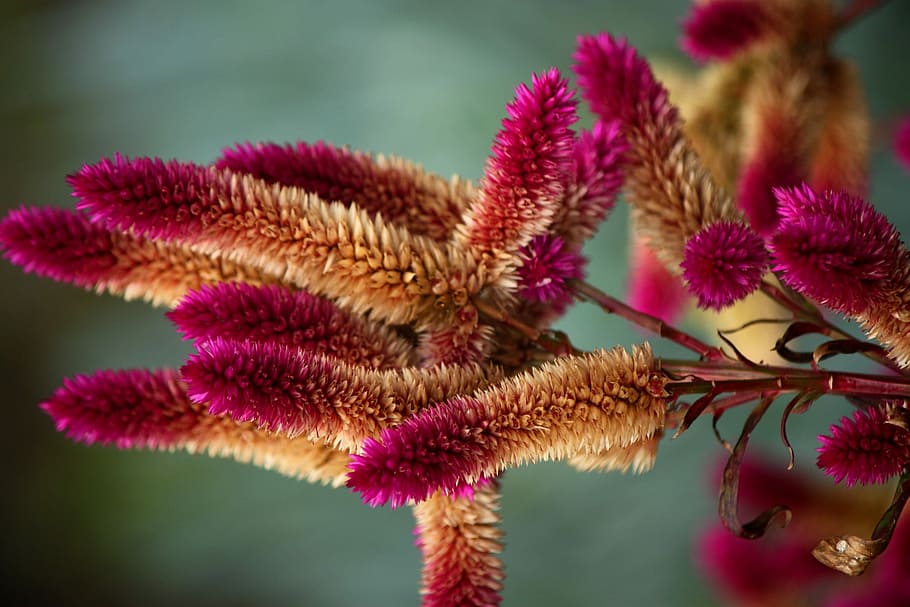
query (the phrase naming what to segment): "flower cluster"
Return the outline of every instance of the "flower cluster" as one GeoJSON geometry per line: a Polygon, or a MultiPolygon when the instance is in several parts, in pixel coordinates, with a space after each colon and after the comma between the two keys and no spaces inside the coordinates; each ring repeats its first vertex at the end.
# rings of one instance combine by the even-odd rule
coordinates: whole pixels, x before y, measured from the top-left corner
{"type": "MultiPolygon", "coordinates": [[[[605,33],[579,37],[573,65],[580,91],[596,118],[591,130],[576,131],[576,92],[555,68],[517,87],[478,183],[435,175],[408,161],[319,143],[237,145],[209,164],[114,155],[69,176],[76,209],[22,207],[0,221],[0,243],[9,261],[41,276],[170,308],[166,315],[196,350],[180,369],[104,371],[69,379],[41,405],[62,432],[79,441],[129,448],[182,449],[250,462],[286,475],[354,489],[370,506],[413,507],[423,562],[422,591],[426,606],[498,604],[502,581],[498,477],[511,468],[544,460],[563,460],[580,470],[647,471],[666,430],[682,432],[704,414],[719,418],[728,408],[755,403],[722,474],[720,508],[725,527],[742,538],[756,538],[809,499],[775,507],[742,524],[738,517],[739,484],[754,483],[742,461],[752,431],[778,396],[791,395],[780,422],[785,445],[787,419],[825,394],[845,395],[858,409],[821,437],[817,466],[841,483],[877,484],[898,478],[899,487],[871,539],[838,535],[821,541],[813,554],[832,569],[860,574],[889,544],[910,493],[910,256],[896,229],[864,199],[868,122],[854,71],[829,51],[832,38],[855,17],[819,0],[716,0],[697,4],[684,26],[683,47],[708,65],[701,97],[677,107],[644,58],[628,42],[605,33]],[[775,349],[786,365],[753,362],[726,336],[726,347],[711,345],[667,323],[689,294],[704,308],[723,310],[758,290],[790,313],[775,349]],[[693,360],[656,359],[649,344],[583,352],[550,326],[575,299],[585,299],[693,352],[693,360]],[[621,188],[632,208],[634,297],[630,306],[584,282],[582,247],[609,213],[621,188]],[[865,356],[881,367],[878,373],[831,372],[821,364],[831,356],[865,356]],[[819,306],[857,321],[869,339],[857,339],[832,322],[819,306]],[[793,340],[811,333],[826,340],[809,353],[791,349],[793,340]]],[[[726,562],[749,562],[749,550],[712,536],[707,542],[708,565],[740,595],[760,594],[766,583],[723,572],[726,562]]],[[[810,578],[825,570],[787,543],[775,559],[755,560],[764,576],[810,578]]]]}

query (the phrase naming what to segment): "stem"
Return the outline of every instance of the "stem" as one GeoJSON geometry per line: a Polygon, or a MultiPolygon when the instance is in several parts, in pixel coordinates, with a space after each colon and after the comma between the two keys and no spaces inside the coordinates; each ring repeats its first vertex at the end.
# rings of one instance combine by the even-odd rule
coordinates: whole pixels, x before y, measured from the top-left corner
{"type": "Polygon", "coordinates": [[[670,325],[658,318],[639,311],[583,281],[575,279],[568,281],[570,286],[577,295],[600,306],[603,310],[621,317],[646,330],[650,331],[683,347],[698,354],[702,359],[713,360],[729,360],[721,349],[710,345],[685,332],[670,325]]]}
{"type": "Polygon", "coordinates": [[[820,372],[788,369],[787,374],[768,378],[711,380],[700,379],[688,381],[672,381],[666,384],[666,390],[673,395],[733,392],[737,393],[746,392],[756,393],[767,392],[793,392],[810,391],[823,394],[858,395],[910,398],[910,380],[906,377],[894,377],[842,372],[820,372]]]}
{"type": "Polygon", "coordinates": [[[801,302],[795,300],[786,293],[778,286],[763,279],[760,285],[760,290],[775,302],[793,313],[794,317],[801,318],[818,322],[824,322],[824,318],[820,312],[809,302],[805,300],[801,302]]]}
{"type": "Polygon", "coordinates": [[[498,322],[515,330],[532,342],[547,351],[558,356],[570,354],[576,354],[580,352],[567,339],[561,342],[551,338],[550,334],[546,333],[524,323],[481,300],[477,299],[472,302],[480,314],[494,321],[498,322]]]}
{"type": "MultiPolygon", "coordinates": [[[[821,334],[837,339],[847,339],[855,341],[861,341],[843,330],[824,317],[822,313],[805,299],[802,304],[792,298],[776,285],[766,281],[762,281],[761,290],[774,301],[787,309],[793,314],[795,319],[804,320],[818,325],[821,330],[821,334]]],[[[863,351],[861,355],[891,370],[903,374],[907,372],[882,352],[876,351],[863,351]]]]}

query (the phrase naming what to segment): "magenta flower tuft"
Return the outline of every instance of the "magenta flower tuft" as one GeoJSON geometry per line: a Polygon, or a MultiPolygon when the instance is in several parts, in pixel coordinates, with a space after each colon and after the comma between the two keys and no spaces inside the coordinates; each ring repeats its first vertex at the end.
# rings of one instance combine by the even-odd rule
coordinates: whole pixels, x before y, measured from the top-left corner
{"type": "Polygon", "coordinates": [[[559,232],[564,233],[569,242],[580,242],[592,236],[612,209],[625,178],[626,154],[629,147],[622,133],[621,124],[617,121],[596,121],[592,131],[581,131],[574,150],[574,172],[566,202],[566,214],[559,223],[559,232]]]}
{"type": "Polygon", "coordinates": [[[831,436],[819,435],[821,445],[818,449],[817,465],[829,475],[849,486],[856,484],[874,484],[886,482],[910,465],[910,431],[900,425],[889,423],[888,410],[884,405],[854,412],[852,418],[845,417],[830,427],[831,436]]]}
{"type": "Polygon", "coordinates": [[[209,405],[209,411],[216,415],[227,413],[237,421],[254,421],[270,430],[294,435],[319,425],[320,409],[332,401],[331,392],[336,379],[330,363],[324,357],[294,348],[272,344],[248,341],[241,342],[217,338],[198,343],[198,352],[190,357],[181,369],[181,374],[188,387],[188,394],[194,402],[209,405]]]}
{"type": "Polygon", "coordinates": [[[757,289],[768,266],[768,256],[762,239],[744,224],[731,222],[718,222],[705,227],[688,240],[685,247],[684,259],[682,263],[683,275],[691,292],[698,298],[699,306],[703,308],[722,309],[743,298],[757,289]]]}
{"type": "Polygon", "coordinates": [[[519,252],[522,262],[517,271],[519,279],[519,294],[526,299],[544,303],[550,303],[559,308],[563,308],[572,300],[567,281],[571,279],[579,279],[583,277],[585,260],[577,251],[571,250],[561,237],[550,234],[544,234],[536,237],[519,252]]]}
{"type": "Polygon", "coordinates": [[[676,109],[670,104],[667,91],[654,77],[649,65],[626,40],[614,38],[605,32],[593,36],[580,36],[577,41],[577,49],[573,57],[576,63],[574,67],[583,96],[595,114],[605,121],[618,120],[625,124],[632,124],[638,127],[654,122],[667,124],[676,122],[676,109]]]}
{"type": "Polygon", "coordinates": [[[386,220],[405,225],[414,233],[423,234],[439,240],[446,240],[460,219],[471,196],[472,190],[466,181],[448,181],[422,170],[420,166],[400,158],[382,155],[375,157],[367,153],[319,141],[315,143],[297,142],[293,144],[259,143],[245,143],[224,150],[216,165],[220,169],[253,176],[267,182],[296,187],[319,196],[323,200],[354,204],[371,213],[381,213],[386,220]]]}
{"type": "Polygon", "coordinates": [[[410,500],[424,501],[437,489],[452,495],[463,494],[480,476],[481,462],[489,459],[493,453],[480,435],[465,434],[463,430],[484,406],[471,397],[456,397],[433,408],[430,415],[412,417],[396,428],[384,430],[379,440],[367,438],[360,453],[353,456],[347,486],[360,493],[364,502],[374,507],[388,503],[393,509],[405,504],[410,500]]]}
{"type": "Polygon", "coordinates": [[[117,154],[111,159],[103,159],[97,164],[84,166],[78,173],[70,175],[67,179],[73,189],[73,195],[80,199],[76,207],[89,213],[93,220],[124,230],[136,227],[149,237],[173,239],[185,234],[202,220],[201,215],[212,198],[213,176],[206,167],[192,163],[146,158],[130,159],[117,154]]]}
{"type": "Polygon", "coordinates": [[[179,382],[176,370],[165,369],[158,371],[137,370],[103,371],[90,375],[79,375],[67,379],[51,398],[39,405],[55,420],[58,431],[64,432],[72,439],[90,444],[115,445],[119,448],[143,447],[162,448],[177,442],[197,424],[198,412],[192,410],[179,382]]]}
{"type": "Polygon", "coordinates": [[[905,254],[899,234],[891,224],[866,201],[843,192],[828,191],[817,193],[805,184],[799,187],[774,189],[780,205],[780,222],[778,230],[769,243],[776,271],[781,272],[783,280],[794,289],[836,310],[850,314],[859,314],[883,299],[888,292],[889,276],[901,264],[905,254]]]}
{"type": "Polygon", "coordinates": [[[893,141],[893,147],[895,155],[905,169],[910,170],[910,114],[900,121],[895,131],[893,141]]]}
{"type": "Polygon", "coordinates": [[[342,311],[331,301],[307,292],[276,285],[257,287],[241,283],[219,283],[189,293],[175,309],[166,314],[177,326],[187,339],[201,340],[219,337],[231,340],[249,340],[304,348],[315,353],[335,356],[349,363],[380,367],[399,366],[408,362],[409,343],[388,331],[342,311]]]}
{"type": "Polygon", "coordinates": [[[484,251],[514,250],[526,244],[550,223],[565,191],[566,182],[571,174],[575,139],[571,126],[577,120],[575,94],[554,67],[541,75],[533,74],[531,88],[523,84],[516,88],[514,100],[507,105],[508,117],[504,119],[492,146],[492,154],[487,163],[479,196],[466,217],[461,236],[467,243],[484,251]]]}
{"type": "Polygon", "coordinates": [[[74,211],[54,208],[37,208],[23,207],[9,213],[0,223],[0,244],[5,250],[5,257],[28,272],[85,288],[94,286],[100,279],[111,274],[117,261],[111,251],[112,246],[110,233],[102,227],[94,225],[83,215],[74,211]]]}
{"type": "Polygon", "coordinates": [[[774,33],[775,23],[768,11],[767,2],[752,0],[715,0],[694,5],[691,13],[683,24],[682,48],[694,59],[703,61],[712,59],[721,60],[727,59],[774,33]]]}

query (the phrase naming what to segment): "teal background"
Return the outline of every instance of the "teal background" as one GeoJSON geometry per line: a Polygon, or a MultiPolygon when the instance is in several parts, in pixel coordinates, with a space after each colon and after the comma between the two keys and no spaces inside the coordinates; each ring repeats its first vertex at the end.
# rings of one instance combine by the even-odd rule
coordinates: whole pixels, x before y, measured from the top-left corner
{"type": "MultiPolygon", "coordinates": [[[[244,140],[322,140],[416,159],[433,171],[477,179],[515,84],[552,65],[568,70],[576,34],[604,30],[626,34],[646,55],[686,62],[677,50],[678,23],[688,4],[669,0],[557,2],[285,1],[7,1],[0,5],[0,204],[5,210],[23,204],[70,205],[64,175],[113,152],[209,161],[225,146],[244,140]]],[[[0,577],[7,604],[261,606],[418,605],[419,560],[409,510],[369,510],[352,493],[294,481],[234,462],[174,454],[124,452],[76,445],[55,433],[49,419],[34,406],[69,375],[107,367],[178,366],[188,350],[158,310],[26,276],[6,262],[0,264],[0,380],[3,392],[0,428],[0,577]]],[[[704,422],[678,440],[664,444],[656,469],[644,477],[580,474],[561,464],[538,465],[509,472],[502,481],[507,605],[708,605],[711,599],[690,557],[692,535],[713,519],[715,508],[706,473],[721,452],[704,422]]],[[[871,108],[879,123],[871,196],[905,233],[910,230],[909,181],[887,154],[887,126],[899,112],[910,109],[907,70],[910,3],[895,1],[848,32],[838,47],[863,67],[871,108]]],[[[620,207],[588,249],[594,284],[619,295],[626,280],[626,208],[620,207]]],[[[590,307],[580,306],[560,324],[582,348],[639,342],[641,335],[590,307]]],[[[792,424],[805,471],[812,468],[812,438],[844,409],[834,401],[792,424]]],[[[782,456],[773,428],[765,428],[766,448],[782,456]]],[[[739,426],[735,414],[722,427],[731,435],[739,426]]]]}

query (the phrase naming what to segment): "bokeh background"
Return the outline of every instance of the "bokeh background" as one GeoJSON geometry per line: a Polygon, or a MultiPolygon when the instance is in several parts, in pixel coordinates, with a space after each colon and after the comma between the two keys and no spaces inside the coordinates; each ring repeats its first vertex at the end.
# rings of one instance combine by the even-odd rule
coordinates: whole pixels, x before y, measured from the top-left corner
{"type": "MultiPolygon", "coordinates": [[[[244,140],[324,140],[416,159],[432,171],[477,179],[514,86],[552,64],[567,70],[576,33],[608,30],[627,35],[645,54],[693,68],[677,50],[678,24],[688,5],[681,0],[551,2],[546,0],[429,2],[419,0],[283,1],[6,0],[0,3],[0,205],[4,210],[23,204],[71,204],[63,176],[114,152],[209,161],[225,146],[244,140]]],[[[105,368],[178,366],[189,351],[158,309],[93,294],[26,275],[0,262],[0,380],[2,387],[0,434],[0,587],[8,604],[259,606],[418,605],[419,562],[409,510],[367,509],[354,494],[290,480],[233,462],[175,454],[124,452],[73,444],[57,433],[35,404],[50,394],[64,376],[105,368]]],[[[722,452],[704,423],[664,447],[655,470],[644,477],[580,474],[558,463],[510,471],[504,478],[502,512],[507,537],[505,605],[715,605],[692,557],[692,536],[711,521],[716,511],[707,476],[722,452]]],[[[910,2],[894,1],[847,32],[837,46],[862,66],[871,109],[880,123],[872,179],[872,199],[909,232],[908,178],[887,153],[887,124],[910,105],[906,59],[910,54],[910,2]]],[[[593,261],[591,281],[613,293],[622,293],[626,279],[626,211],[621,205],[587,252],[593,261]]],[[[581,348],[633,343],[642,336],[590,307],[579,306],[561,324],[581,348]]],[[[793,422],[804,471],[812,468],[812,438],[843,410],[833,403],[793,422]]],[[[782,457],[772,427],[765,438],[766,448],[782,457]]],[[[742,420],[733,415],[723,426],[732,435],[742,420]]]]}

